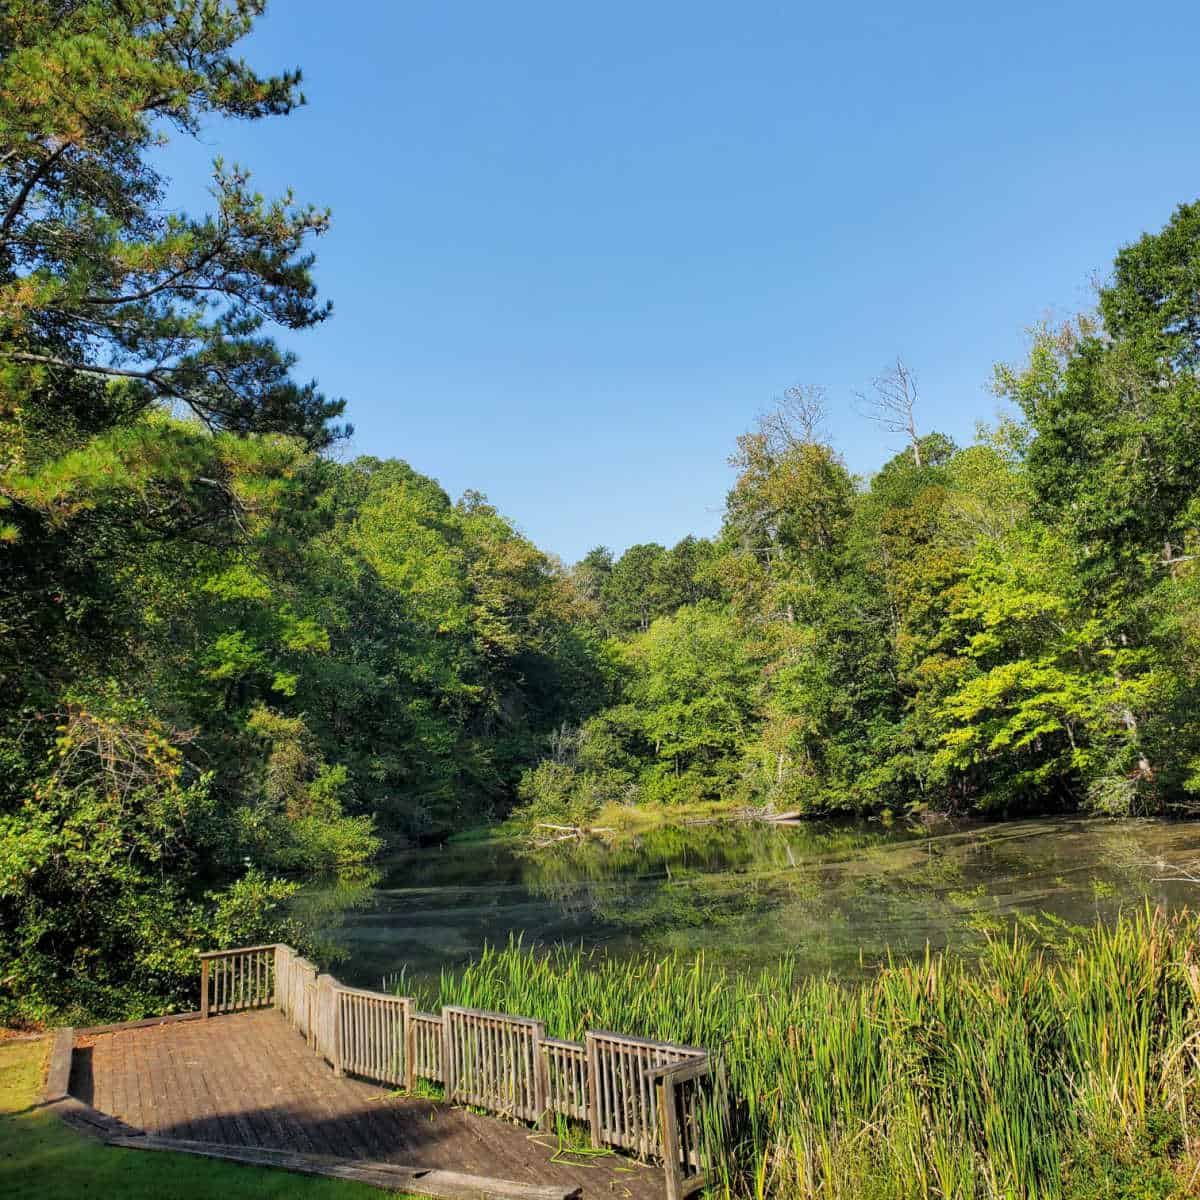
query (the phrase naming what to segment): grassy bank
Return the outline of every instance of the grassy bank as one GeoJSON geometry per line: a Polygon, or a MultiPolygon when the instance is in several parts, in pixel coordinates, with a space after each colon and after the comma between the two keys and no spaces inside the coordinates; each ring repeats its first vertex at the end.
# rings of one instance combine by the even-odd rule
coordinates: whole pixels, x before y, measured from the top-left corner
{"type": "Polygon", "coordinates": [[[117,1197],[139,1200],[207,1200],[218,1196],[225,1200],[293,1200],[378,1200],[380,1192],[364,1185],[308,1177],[181,1155],[139,1152],[108,1147],[72,1131],[53,1114],[37,1107],[44,1077],[49,1040],[34,1041],[0,1041],[0,1195],[9,1200],[75,1200],[82,1196],[117,1197]]]}
{"type": "Polygon", "coordinates": [[[444,976],[435,1000],[542,1016],[554,1036],[577,1037],[589,1026],[707,1045],[722,1056],[728,1077],[731,1118],[718,1154],[718,1192],[725,1196],[897,1200],[915,1197],[994,1198],[1145,1198],[1192,1194],[1200,1169],[1200,968],[1196,918],[1170,919],[1149,911],[1127,916],[1116,926],[1067,935],[1049,952],[1022,936],[994,940],[980,960],[943,955],[883,971],[863,986],[800,978],[787,960],[755,977],[738,977],[697,959],[633,963],[566,949],[541,956],[516,947],[490,952],[460,973],[444,976]]]}

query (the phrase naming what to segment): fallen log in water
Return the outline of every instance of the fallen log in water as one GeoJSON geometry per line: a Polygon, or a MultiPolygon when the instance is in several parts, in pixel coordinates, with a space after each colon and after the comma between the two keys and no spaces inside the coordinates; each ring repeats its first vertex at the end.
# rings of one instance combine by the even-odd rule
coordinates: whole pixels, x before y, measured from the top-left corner
{"type": "Polygon", "coordinates": [[[551,836],[538,838],[531,834],[531,839],[534,846],[539,848],[553,845],[563,842],[579,840],[595,834],[608,834],[616,832],[612,827],[593,827],[562,825],[540,822],[533,825],[534,829],[544,829],[553,831],[551,836]]]}

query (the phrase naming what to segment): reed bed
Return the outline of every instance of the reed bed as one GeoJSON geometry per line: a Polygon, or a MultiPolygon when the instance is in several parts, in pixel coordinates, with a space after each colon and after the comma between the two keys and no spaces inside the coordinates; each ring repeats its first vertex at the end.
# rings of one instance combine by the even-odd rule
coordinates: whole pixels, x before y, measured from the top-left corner
{"type": "Polygon", "coordinates": [[[1197,1061],[1200,1026],[1200,965],[1197,960],[1198,919],[1146,910],[1068,937],[1049,950],[1021,933],[991,940],[980,957],[932,953],[916,963],[889,966],[859,985],[803,977],[788,958],[752,977],[731,973],[699,957],[629,961],[569,947],[537,952],[515,942],[443,977],[421,1002],[466,1005],[541,1017],[554,1037],[580,1038],[586,1028],[603,1028],[710,1047],[719,1057],[727,1090],[723,1121],[709,1120],[712,1194],[733,1198],[967,1198],[971,1200],[1193,1195],[1192,1151],[1197,1148],[1197,1061]]]}

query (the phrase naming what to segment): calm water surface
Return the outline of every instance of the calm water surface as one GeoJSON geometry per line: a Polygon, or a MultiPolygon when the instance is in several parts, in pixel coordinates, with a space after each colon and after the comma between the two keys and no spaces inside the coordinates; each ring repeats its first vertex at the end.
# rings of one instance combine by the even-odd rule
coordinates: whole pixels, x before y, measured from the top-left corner
{"type": "Polygon", "coordinates": [[[1163,865],[1200,861],[1200,822],[1042,820],[926,829],[886,828],[878,824],[814,823],[796,827],[719,824],[660,829],[610,845],[597,841],[531,852],[509,844],[450,845],[395,855],[367,880],[311,883],[299,899],[298,914],[346,957],[334,969],[346,982],[368,987],[401,970],[423,979],[472,958],[487,943],[502,944],[515,934],[532,944],[571,943],[605,947],[614,954],[699,950],[734,969],[750,970],[788,952],[809,972],[854,976],[896,957],[949,945],[969,950],[987,934],[1030,916],[1080,925],[1114,917],[1121,907],[1150,900],[1170,908],[1200,906],[1200,885],[1162,881],[1163,865]]]}

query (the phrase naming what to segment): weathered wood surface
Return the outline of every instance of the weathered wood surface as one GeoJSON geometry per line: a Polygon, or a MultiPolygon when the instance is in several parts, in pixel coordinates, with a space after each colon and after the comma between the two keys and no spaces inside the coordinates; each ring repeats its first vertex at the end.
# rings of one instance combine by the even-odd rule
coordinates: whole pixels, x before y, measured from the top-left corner
{"type": "Polygon", "coordinates": [[[330,990],[329,1004],[336,1007],[337,1022],[332,1022],[328,1036],[333,1052],[331,1057],[336,1073],[347,1072],[375,1081],[404,1087],[408,1082],[405,1016],[412,1003],[409,999],[356,989],[340,987],[330,990]]]}
{"type": "Polygon", "coordinates": [[[546,1112],[542,1066],[541,1045],[545,1035],[544,1025],[540,1021],[456,1006],[445,1006],[442,1010],[443,1034],[443,1065],[447,1098],[477,1106],[504,1116],[532,1122],[539,1121],[546,1112]]]}
{"type": "Polygon", "coordinates": [[[199,955],[201,962],[201,1017],[269,1006],[275,1001],[276,945],[268,945],[209,952],[199,955]]]}
{"type": "Polygon", "coordinates": [[[442,1022],[439,1015],[411,1010],[409,1060],[411,1065],[409,1086],[410,1091],[416,1078],[424,1078],[434,1082],[442,1082],[444,1078],[443,1069],[442,1022]]]}
{"type": "MultiPolygon", "coordinates": [[[[663,1127],[658,1109],[658,1098],[650,1074],[653,1069],[682,1063],[705,1062],[707,1057],[690,1047],[627,1036],[606,1031],[588,1031],[585,1035],[589,1093],[588,1104],[594,1145],[613,1145],[629,1150],[644,1158],[663,1155],[663,1127]]],[[[674,1126],[666,1126],[668,1133],[674,1133],[674,1126]]]]}
{"type": "MultiPolygon", "coordinates": [[[[444,1083],[446,1097],[501,1116],[547,1126],[555,1113],[589,1123],[593,1147],[628,1149],[643,1159],[660,1157],[666,1165],[679,1160],[689,1172],[692,1152],[677,1143],[695,1117],[700,1094],[696,1085],[678,1089],[668,1079],[652,1086],[648,1071],[683,1062],[708,1062],[704,1049],[598,1031],[587,1032],[586,1045],[547,1038],[544,1022],[533,1018],[450,1005],[438,1015],[415,1012],[412,999],[345,986],[282,944],[273,948],[275,1003],[315,1052],[333,1067],[335,1074],[352,1073],[376,1083],[404,1084],[410,1093],[419,1079],[444,1083]],[[662,1122],[659,1095],[668,1096],[680,1107],[681,1123],[662,1122]]],[[[263,953],[263,947],[225,952],[221,956],[263,953]]],[[[207,978],[201,990],[208,995],[207,978]]]]}
{"type": "Polygon", "coordinates": [[[203,1015],[200,1009],[192,1012],[173,1014],[130,1021],[119,1022],[76,1028],[75,1032],[77,1036],[92,1035],[115,1032],[126,1029],[142,1028],[159,1025],[200,1019],[203,1015]]]}
{"type": "Polygon", "coordinates": [[[71,1094],[125,1126],[157,1137],[350,1160],[358,1164],[398,1164],[582,1190],[584,1196],[648,1200],[663,1196],[663,1170],[614,1156],[573,1163],[553,1162],[557,1146],[553,1137],[437,1102],[409,1098],[349,1077],[337,1077],[274,1010],[257,1010],[200,1021],[160,1025],[97,1036],[75,1050],[71,1094]]]}
{"type": "Polygon", "coordinates": [[[351,1162],[317,1158],[287,1151],[216,1144],[190,1140],[145,1135],[108,1138],[109,1144],[128,1149],[182,1153],[305,1174],[336,1178],[443,1200],[578,1200],[582,1189],[529,1184],[464,1174],[460,1172],[404,1166],[367,1160],[351,1162]]]}
{"type": "Polygon", "coordinates": [[[704,1184],[699,1123],[699,1086],[710,1075],[710,1062],[706,1059],[699,1061],[687,1061],[654,1069],[648,1072],[648,1079],[656,1094],[662,1146],[671,1148],[664,1165],[667,1200],[682,1200],[701,1190],[704,1184]]]}
{"type": "Polygon", "coordinates": [[[68,1096],[46,1106],[62,1120],[80,1133],[107,1141],[115,1137],[136,1135],[138,1131],[130,1127],[115,1117],[101,1113],[73,1096],[68,1096]]]}
{"type": "Polygon", "coordinates": [[[588,1065],[586,1048],[578,1043],[545,1037],[541,1044],[545,1067],[547,1093],[546,1102],[549,1109],[583,1122],[589,1121],[588,1096],[588,1065]]]}
{"type": "Polygon", "coordinates": [[[52,1104],[67,1097],[70,1092],[70,1081],[75,1033],[72,1027],[63,1027],[54,1032],[47,1072],[42,1095],[42,1103],[52,1104]]]}
{"type": "Polygon", "coordinates": [[[62,1027],[53,1031],[50,1052],[43,1084],[40,1103],[78,1131],[93,1136],[107,1138],[135,1132],[117,1118],[97,1111],[71,1094],[74,1063],[74,1053],[77,1031],[70,1027],[62,1027]]]}

